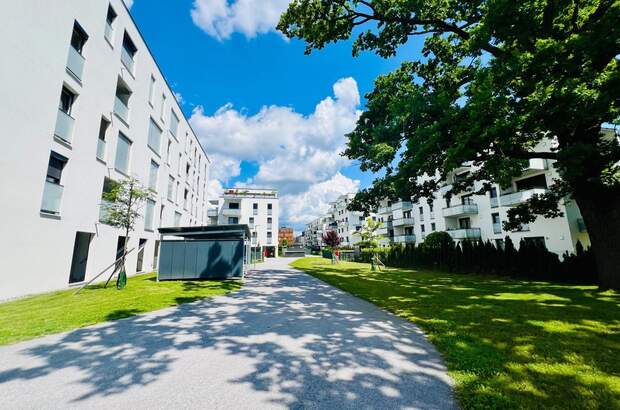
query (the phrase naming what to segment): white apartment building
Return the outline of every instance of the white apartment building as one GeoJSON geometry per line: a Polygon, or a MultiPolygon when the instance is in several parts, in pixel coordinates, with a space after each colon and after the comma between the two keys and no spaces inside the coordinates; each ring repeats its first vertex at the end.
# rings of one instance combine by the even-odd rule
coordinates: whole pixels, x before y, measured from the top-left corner
{"type": "Polygon", "coordinates": [[[305,226],[304,235],[304,245],[308,248],[319,247],[323,247],[323,234],[329,230],[335,230],[337,226],[332,217],[330,213],[329,215],[320,217],[312,221],[305,226]]]}
{"type": "Polygon", "coordinates": [[[158,253],[157,227],[206,224],[206,182],[208,178],[209,161],[122,0],[65,0],[52,2],[32,1],[12,1],[3,5],[3,23],[0,27],[0,47],[4,63],[0,65],[0,94],[4,96],[0,119],[4,125],[3,149],[0,158],[0,183],[2,198],[0,205],[0,246],[4,270],[0,278],[0,299],[59,289],[88,280],[113,262],[125,239],[122,232],[100,222],[102,192],[110,187],[110,181],[133,176],[156,192],[154,199],[146,203],[136,230],[130,237],[129,248],[145,245],[144,251],[130,254],[127,264],[128,274],[156,269],[158,253]]]}
{"type": "MultiPolygon", "coordinates": [[[[544,193],[559,175],[549,160],[536,159],[530,161],[529,167],[522,176],[514,179],[510,187],[503,189],[496,185],[485,195],[475,195],[471,192],[465,192],[455,195],[448,200],[445,195],[450,189],[454,181],[467,176],[471,168],[464,166],[454,171],[434,197],[413,203],[406,201],[391,203],[384,200],[378,211],[378,216],[384,223],[381,233],[385,236],[382,245],[393,243],[423,242],[427,234],[436,231],[447,231],[455,241],[487,239],[502,247],[505,239],[508,235],[517,247],[522,239],[544,243],[548,250],[561,255],[565,252],[574,252],[578,240],[585,248],[591,244],[578,208],[573,201],[562,201],[559,207],[565,216],[557,218],[544,218],[539,216],[535,222],[524,226],[517,232],[504,231],[501,223],[507,219],[507,211],[512,207],[529,199],[535,194],[544,193]]],[[[474,186],[474,190],[481,188],[483,183],[477,182],[474,186]]]]}
{"type": "Polygon", "coordinates": [[[361,236],[354,234],[360,231],[365,219],[362,212],[352,211],[348,210],[347,207],[355,195],[353,192],[339,196],[337,200],[330,204],[330,208],[329,212],[335,224],[334,228],[341,238],[341,246],[352,246],[361,240],[361,236]]]}
{"type": "Polygon", "coordinates": [[[277,257],[279,222],[279,203],[277,189],[229,188],[224,190],[222,197],[218,200],[211,200],[208,212],[210,225],[243,224],[247,224],[251,232],[253,250],[262,254],[266,251],[269,257],[277,257]]]}

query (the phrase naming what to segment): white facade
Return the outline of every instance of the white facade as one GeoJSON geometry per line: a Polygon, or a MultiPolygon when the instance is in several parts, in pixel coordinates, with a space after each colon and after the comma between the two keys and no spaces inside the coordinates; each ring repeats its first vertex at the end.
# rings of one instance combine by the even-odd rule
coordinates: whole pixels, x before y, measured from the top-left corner
{"type": "Polygon", "coordinates": [[[132,254],[127,263],[128,274],[155,269],[157,228],[161,226],[206,224],[206,191],[209,162],[122,0],[65,0],[60,2],[18,1],[4,4],[0,47],[4,63],[0,65],[0,93],[5,103],[0,111],[4,134],[0,166],[0,184],[3,200],[0,204],[0,246],[4,272],[0,277],[0,299],[65,288],[72,282],[88,280],[115,260],[120,231],[99,222],[105,177],[117,181],[131,175],[157,191],[156,200],[145,205],[143,218],[130,238],[129,249],[147,241],[143,255],[132,254]]]}
{"type": "Polygon", "coordinates": [[[351,246],[362,240],[361,237],[355,233],[360,231],[365,219],[363,213],[346,209],[355,195],[354,193],[349,193],[340,196],[338,199],[331,204],[330,211],[333,220],[336,224],[335,229],[341,239],[341,246],[351,246]]]}
{"type": "MultiPolygon", "coordinates": [[[[496,246],[503,246],[504,237],[509,236],[517,248],[522,239],[544,242],[548,250],[560,255],[566,252],[574,252],[577,241],[581,242],[584,247],[589,247],[590,241],[578,209],[574,201],[562,201],[559,207],[565,216],[556,218],[544,218],[539,216],[536,221],[515,232],[503,231],[502,222],[507,220],[507,211],[512,207],[527,200],[534,194],[545,192],[559,176],[550,160],[530,160],[530,166],[522,176],[513,180],[511,187],[502,190],[499,185],[494,185],[491,191],[485,195],[475,195],[465,192],[454,195],[448,202],[446,195],[455,179],[465,175],[472,170],[465,166],[456,170],[443,185],[433,198],[412,203],[407,201],[392,203],[384,200],[378,212],[379,219],[383,221],[384,225],[380,232],[386,237],[381,242],[383,246],[393,243],[422,242],[429,233],[436,231],[447,231],[455,241],[483,239],[492,241],[496,246]]],[[[482,182],[475,182],[474,191],[482,187],[482,182]]]]}
{"type": "Polygon", "coordinates": [[[277,257],[278,236],[279,228],[279,203],[277,190],[271,189],[230,188],[224,190],[223,196],[218,200],[212,200],[209,212],[209,224],[225,225],[230,224],[247,224],[252,234],[252,247],[259,249],[261,253],[268,249],[270,255],[277,257]]]}
{"type": "Polygon", "coordinates": [[[337,224],[333,220],[331,213],[327,216],[320,217],[312,221],[305,226],[304,235],[304,245],[309,248],[316,247],[322,247],[323,243],[322,238],[324,233],[337,227],[337,224]]]}

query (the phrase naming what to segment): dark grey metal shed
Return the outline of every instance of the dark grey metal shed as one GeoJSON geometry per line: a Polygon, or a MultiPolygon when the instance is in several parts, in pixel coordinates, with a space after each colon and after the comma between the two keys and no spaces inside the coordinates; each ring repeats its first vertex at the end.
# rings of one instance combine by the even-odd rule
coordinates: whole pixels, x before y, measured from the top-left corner
{"type": "Polygon", "coordinates": [[[158,280],[187,280],[243,278],[250,253],[250,232],[247,225],[239,224],[235,225],[200,226],[186,227],[160,228],[161,242],[159,261],[158,280]]]}

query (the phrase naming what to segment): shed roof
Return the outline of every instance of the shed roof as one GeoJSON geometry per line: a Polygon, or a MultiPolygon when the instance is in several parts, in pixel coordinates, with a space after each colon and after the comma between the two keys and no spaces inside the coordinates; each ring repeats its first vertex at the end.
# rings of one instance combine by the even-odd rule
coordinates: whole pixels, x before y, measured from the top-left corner
{"type": "Polygon", "coordinates": [[[194,238],[198,237],[206,239],[229,239],[236,238],[241,239],[246,238],[250,238],[250,231],[248,225],[244,224],[233,224],[229,225],[192,226],[188,227],[177,227],[159,228],[158,230],[160,234],[169,236],[190,237],[194,238]]]}

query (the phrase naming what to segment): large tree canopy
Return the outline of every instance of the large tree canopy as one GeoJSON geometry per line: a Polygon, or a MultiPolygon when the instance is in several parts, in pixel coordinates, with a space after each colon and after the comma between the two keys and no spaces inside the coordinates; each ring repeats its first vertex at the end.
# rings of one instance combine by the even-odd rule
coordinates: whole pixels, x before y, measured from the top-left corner
{"type": "Polygon", "coordinates": [[[412,36],[425,36],[419,60],[405,62],[396,70],[377,79],[374,90],[367,95],[367,106],[349,140],[346,156],[359,161],[362,170],[385,171],[384,176],[375,180],[372,187],[359,193],[353,203],[354,208],[368,210],[374,208],[382,198],[431,197],[443,179],[465,162],[475,169],[468,177],[454,184],[450,195],[472,187],[474,181],[488,182],[478,193],[488,190],[490,182],[506,186],[526,169],[529,159],[551,159],[562,177],[547,193],[510,209],[507,227],[514,228],[536,219],[537,215],[559,216],[558,202],[566,197],[574,198],[582,211],[597,258],[602,287],[620,287],[620,167],[620,149],[616,135],[601,133],[601,125],[618,123],[620,116],[620,0],[293,0],[277,26],[286,36],[305,40],[307,54],[332,42],[354,38],[353,54],[368,50],[384,57],[394,56],[412,36]],[[541,150],[540,142],[553,140],[541,150]]]}

